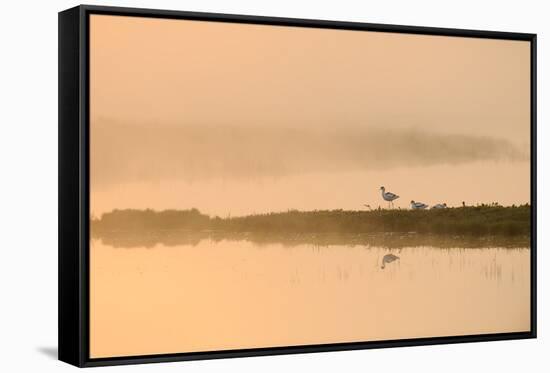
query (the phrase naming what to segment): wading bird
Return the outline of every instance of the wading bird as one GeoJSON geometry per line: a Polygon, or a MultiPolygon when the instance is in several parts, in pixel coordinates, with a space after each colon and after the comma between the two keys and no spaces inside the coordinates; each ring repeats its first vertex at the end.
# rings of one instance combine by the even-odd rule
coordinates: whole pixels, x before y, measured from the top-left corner
{"type": "Polygon", "coordinates": [[[429,207],[428,205],[421,202],[416,202],[413,200],[411,200],[411,209],[417,210],[420,209],[425,209],[429,207]]]}
{"type": "Polygon", "coordinates": [[[383,257],[382,262],[381,269],[384,269],[386,264],[389,263],[390,263],[399,259],[399,257],[393,254],[388,254],[383,257]]]}
{"type": "Polygon", "coordinates": [[[447,208],[447,207],[446,203],[441,203],[443,204],[439,203],[441,204],[437,204],[431,207],[433,209],[443,209],[447,208]]]}
{"type": "Polygon", "coordinates": [[[399,196],[395,194],[390,192],[386,192],[384,186],[381,186],[380,188],[382,196],[382,198],[386,201],[388,201],[388,206],[391,207],[389,206],[393,207],[393,202],[394,200],[399,198],[399,196]]]}

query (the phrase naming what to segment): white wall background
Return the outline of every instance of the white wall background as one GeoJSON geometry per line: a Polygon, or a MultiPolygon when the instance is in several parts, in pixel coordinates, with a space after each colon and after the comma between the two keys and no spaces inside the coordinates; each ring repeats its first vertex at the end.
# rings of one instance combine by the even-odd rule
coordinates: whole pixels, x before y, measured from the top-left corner
{"type": "MultiPolygon", "coordinates": [[[[5,372],[34,371],[68,371],[73,368],[55,359],[57,340],[57,12],[78,4],[74,1],[28,1],[3,1],[0,13],[0,326],[0,370],[5,372]]],[[[550,248],[549,233],[542,228],[549,218],[548,174],[543,171],[550,158],[550,133],[546,125],[549,114],[550,25],[546,1],[401,0],[397,1],[369,0],[349,1],[251,0],[111,1],[89,1],[96,4],[320,19],[526,32],[538,33],[538,77],[539,215],[539,339],[533,340],[465,344],[235,359],[105,368],[110,370],[151,372],[184,370],[188,372],[228,372],[335,371],[357,372],[372,371],[443,372],[492,371],[501,372],[548,371],[549,331],[548,312],[548,298],[542,294],[549,284],[547,252],[550,248]]]]}

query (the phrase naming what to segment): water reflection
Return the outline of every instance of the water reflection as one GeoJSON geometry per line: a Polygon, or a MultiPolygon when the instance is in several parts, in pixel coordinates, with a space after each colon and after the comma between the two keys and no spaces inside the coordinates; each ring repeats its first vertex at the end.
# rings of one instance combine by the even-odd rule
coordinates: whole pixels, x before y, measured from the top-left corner
{"type": "Polygon", "coordinates": [[[407,233],[350,234],[322,233],[292,234],[277,234],[244,232],[240,233],[213,231],[190,231],[173,229],[171,230],[153,230],[136,232],[120,231],[113,231],[91,232],[94,239],[100,239],[104,244],[118,248],[146,247],[150,248],[161,246],[199,245],[202,241],[211,242],[219,242],[224,240],[245,241],[259,245],[281,244],[288,247],[292,247],[306,244],[318,246],[342,245],[349,246],[367,246],[393,248],[428,246],[443,248],[454,248],[458,247],[467,248],[502,247],[511,248],[528,247],[531,239],[527,236],[464,236],[417,234],[413,232],[407,233]]]}
{"type": "Polygon", "coordinates": [[[400,259],[399,257],[395,255],[390,253],[383,256],[382,262],[381,269],[385,269],[386,264],[391,263],[395,261],[400,259]]]}
{"type": "Polygon", "coordinates": [[[143,244],[124,251],[114,247],[113,242],[128,244],[136,238],[120,236],[116,239],[93,239],[91,250],[91,352],[93,357],[329,343],[502,332],[524,331],[529,329],[529,282],[529,249],[496,247],[444,248],[432,246],[400,246],[396,248],[362,244],[274,243],[258,243],[248,240],[202,238],[182,244],[163,238],[169,245],[155,243],[154,250],[143,244]]]}

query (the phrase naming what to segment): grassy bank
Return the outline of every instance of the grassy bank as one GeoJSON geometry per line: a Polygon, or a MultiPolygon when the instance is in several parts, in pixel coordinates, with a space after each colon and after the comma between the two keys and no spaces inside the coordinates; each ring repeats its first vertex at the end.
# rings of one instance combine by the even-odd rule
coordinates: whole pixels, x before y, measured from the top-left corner
{"type": "Polygon", "coordinates": [[[92,220],[92,234],[103,235],[109,232],[153,232],[175,230],[191,232],[215,232],[222,235],[234,234],[250,234],[262,236],[329,234],[344,235],[357,235],[387,233],[412,233],[428,235],[467,236],[528,237],[530,233],[530,205],[504,207],[500,206],[487,206],[465,207],[436,210],[385,210],[363,211],[327,210],[311,211],[292,211],[227,218],[213,217],[200,213],[198,209],[157,211],[151,210],[116,210],[103,214],[101,218],[92,220]]]}

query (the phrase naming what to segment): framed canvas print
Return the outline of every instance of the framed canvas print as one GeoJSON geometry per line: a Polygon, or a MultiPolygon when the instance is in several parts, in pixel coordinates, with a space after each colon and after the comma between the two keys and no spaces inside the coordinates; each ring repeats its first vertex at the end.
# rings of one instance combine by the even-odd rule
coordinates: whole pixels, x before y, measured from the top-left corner
{"type": "Polygon", "coordinates": [[[91,6],[80,6],[59,13],[59,359],[81,367],[105,365],[529,338],[536,337],[536,35],[529,34],[91,6]]]}

